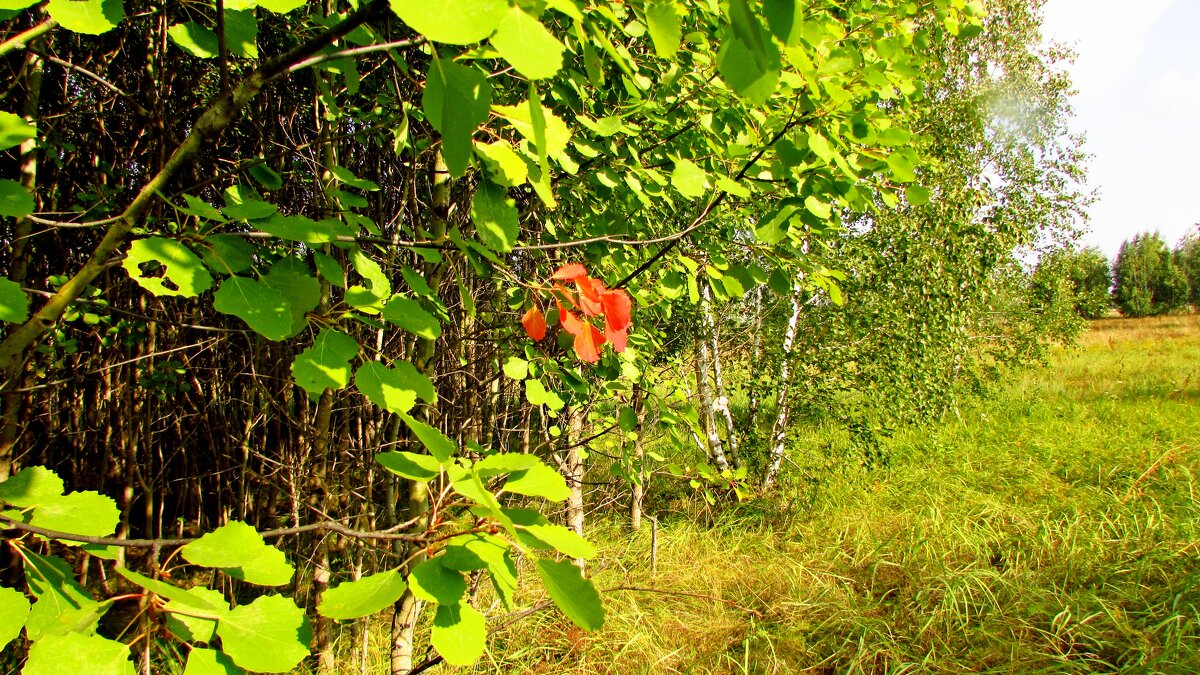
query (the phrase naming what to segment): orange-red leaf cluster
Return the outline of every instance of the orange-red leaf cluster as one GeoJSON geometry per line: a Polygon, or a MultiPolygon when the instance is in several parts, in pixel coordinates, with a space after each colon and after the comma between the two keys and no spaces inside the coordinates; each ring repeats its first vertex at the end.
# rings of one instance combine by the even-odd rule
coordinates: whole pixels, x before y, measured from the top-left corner
{"type": "MultiPolygon", "coordinates": [[[[580,359],[589,363],[599,362],[601,345],[609,342],[618,353],[624,351],[631,322],[632,300],[623,289],[608,289],[601,279],[591,278],[582,264],[570,263],[559,268],[550,278],[555,282],[553,289],[562,329],[574,337],[574,348],[580,359]],[[603,333],[593,325],[592,318],[601,317],[605,320],[605,329],[603,333]],[[574,284],[574,292],[567,287],[567,283],[574,284]]],[[[546,335],[546,321],[540,309],[533,307],[525,313],[522,322],[528,335],[537,342],[546,335]]]]}

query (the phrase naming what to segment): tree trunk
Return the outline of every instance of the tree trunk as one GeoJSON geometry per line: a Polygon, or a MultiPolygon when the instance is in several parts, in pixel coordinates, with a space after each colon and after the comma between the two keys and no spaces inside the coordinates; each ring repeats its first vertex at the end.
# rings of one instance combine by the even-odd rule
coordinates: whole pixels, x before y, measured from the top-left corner
{"type": "Polygon", "coordinates": [[[729,399],[724,389],[720,356],[719,341],[711,304],[710,284],[706,282],[701,285],[701,308],[704,324],[705,337],[711,356],[714,390],[712,412],[720,415],[726,430],[726,441],[728,445],[728,455],[735,468],[742,468],[742,463],[738,449],[737,436],[730,408],[729,399]]]}
{"type": "Polygon", "coordinates": [[[798,280],[794,285],[792,299],[792,314],[784,338],[778,385],[776,417],[771,437],[772,445],[769,464],[762,483],[764,488],[769,488],[777,477],[786,449],[786,434],[788,418],[788,395],[790,387],[790,369],[794,344],[798,322],[802,308],[800,284],[798,280]]]}
{"type": "Polygon", "coordinates": [[[630,528],[636,531],[640,529],[643,512],[643,504],[645,492],[646,473],[643,466],[645,453],[644,449],[643,430],[645,411],[643,399],[643,391],[640,382],[634,384],[633,399],[633,406],[637,417],[636,438],[633,442],[634,468],[632,483],[630,509],[630,528]]]}
{"type": "Polygon", "coordinates": [[[699,414],[702,430],[705,435],[708,454],[713,464],[719,471],[723,472],[729,469],[729,463],[724,452],[724,448],[713,417],[713,402],[711,392],[708,383],[708,348],[705,339],[697,339],[695,345],[696,356],[695,363],[695,372],[697,383],[697,393],[700,405],[699,414]]]}
{"type": "MultiPolygon", "coordinates": [[[[0,386],[3,390],[0,414],[0,481],[7,479],[13,469],[14,449],[20,434],[23,395],[19,390],[23,381],[24,362],[11,364],[5,370],[0,386]]],[[[44,62],[40,56],[32,52],[27,52],[24,70],[24,81],[25,97],[21,113],[27,122],[36,123],[41,93],[44,62]]],[[[14,225],[8,279],[24,287],[28,276],[27,246],[32,229],[32,222],[27,218],[19,218],[14,225]]],[[[37,195],[37,138],[23,141],[19,147],[19,183],[30,193],[37,195]]]]}
{"type": "MultiPolygon", "coordinates": [[[[584,463],[579,442],[583,438],[584,414],[582,409],[570,410],[567,439],[568,447],[565,454],[563,472],[571,493],[567,501],[566,519],[567,527],[582,537],[584,533],[584,500],[583,491],[584,463]]],[[[582,569],[585,565],[584,559],[578,557],[574,563],[582,569]]]]}
{"type": "MultiPolygon", "coordinates": [[[[411,589],[407,589],[394,606],[391,639],[391,675],[405,675],[412,670],[414,649],[413,636],[423,605],[413,594],[411,589]]],[[[432,170],[432,199],[430,204],[432,215],[429,228],[430,240],[437,240],[445,236],[447,229],[446,215],[450,205],[450,173],[439,150],[435,158],[432,170]]],[[[428,529],[428,487],[425,481],[406,481],[408,490],[407,507],[403,520],[417,519],[416,528],[420,532],[428,529]]],[[[435,380],[436,356],[436,340],[418,338],[414,348],[413,363],[417,370],[435,380]]],[[[426,263],[423,270],[426,282],[437,293],[447,267],[448,256],[438,263],[426,263]]],[[[406,573],[426,559],[423,553],[415,550],[410,556],[406,573]]]]}

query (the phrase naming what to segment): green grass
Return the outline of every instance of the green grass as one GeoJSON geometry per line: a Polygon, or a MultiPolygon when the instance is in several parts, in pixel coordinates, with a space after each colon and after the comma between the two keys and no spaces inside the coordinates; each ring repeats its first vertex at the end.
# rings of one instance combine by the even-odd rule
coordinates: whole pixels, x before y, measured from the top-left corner
{"type": "MultiPolygon", "coordinates": [[[[608,621],[602,630],[587,635],[551,611],[537,613],[496,631],[478,672],[612,673],[971,672],[1200,672],[1200,508],[1197,497],[1200,456],[1200,316],[1136,321],[1115,319],[1096,322],[1077,348],[1057,353],[1050,368],[1028,373],[981,409],[965,410],[942,425],[901,432],[890,441],[886,468],[836,470],[741,505],[700,513],[680,501],[679,511],[662,511],[657,570],[649,569],[649,528],[630,534],[618,519],[591,523],[589,535],[603,550],[592,569],[600,588],[637,587],[607,592],[608,621]]],[[[829,466],[828,447],[818,435],[793,449],[799,466],[829,466]]]]}

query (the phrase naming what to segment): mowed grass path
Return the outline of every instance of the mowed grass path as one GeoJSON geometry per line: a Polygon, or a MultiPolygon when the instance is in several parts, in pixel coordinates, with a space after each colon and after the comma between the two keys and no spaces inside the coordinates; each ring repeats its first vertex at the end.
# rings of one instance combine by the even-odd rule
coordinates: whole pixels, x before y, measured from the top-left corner
{"type": "Polygon", "coordinates": [[[551,673],[1038,672],[1200,673],[1200,316],[1142,320],[1111,319],[1094,322],[1078,348],[1057,352],[1050,367],[1030,372],[986,406],[933,427],[908,431],[892,440],[889,467],[851,472],[717,514],[706,526],[678,515],[663,514],[657,571],[648,566],[649,532],[627,533],[620,522],[593,526],[588,536],[604,550],[593,566],[600,588],[631,587],[671,592],[614,589],[605,595],[610,618],[602,631],[585,635],[556,614],[542,611],[496,631],[478,671],[551,673]]]}

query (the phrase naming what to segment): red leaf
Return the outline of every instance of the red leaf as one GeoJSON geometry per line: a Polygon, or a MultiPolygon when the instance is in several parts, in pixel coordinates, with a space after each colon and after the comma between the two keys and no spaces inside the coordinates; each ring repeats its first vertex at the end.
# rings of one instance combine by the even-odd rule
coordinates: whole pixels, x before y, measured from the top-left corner
{"type": "Polygon", "coordinates": [[[583,325],[579,318],[571,312],[560,302],[557,303],[560,319],[560,323],[563,329],[568,333],[578,337],[583,331],[583,325]]]}
{"type": "Polygon", "coordinates": [[[543,313],[536,307],[531,307],[524,315],[522,319],[522,323],[528,336],[535,341],[540,341],[546,336],[547,326],[543,313]]]}
{"type": "Polygon", "coordinates": [[[605,316],[607,329],[613,331],[627,331],[631,321],[631,309],[632,303],[630,298],[624,290],[618,289],[604,292],[600,298],[605,316]]]}
{"type": "Polygon", "coordinates": [[[574,344],[575,350],[580,359],[586,362],[594,364],[600,359],[599,348],[604,342],[604,336],[593,326],[589,323],[583,323],[581,332],[575,337],[574,344]]]}
{"type": "Polygon", "coordinates": [[[579,291],[578,304],[583,313],[588,316],[596,316],[602,313],[604,309],[601,303],[601,294],[604,289],[604,285],[602,281],[583,276],[574,280],[579,291]]]}
{"type": "Polygon", "coordinates": [[[559,280],[574,280],[588,275],[586,269],[582,264],[576,263],[570,263],[562,266],[553,274],[552,279],[559,280]]]}
{"type": "Polygon", "coordinates": [[[606,327],[605,336],[608,342],[612,344],[614,351],[619,353],[624,351],[626,347],[627,337],[627,328],[616,330],[610,325],[606,327]]]}

